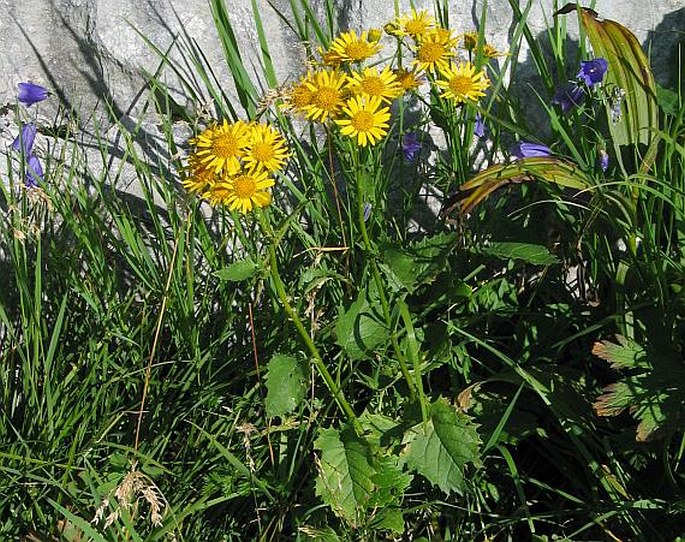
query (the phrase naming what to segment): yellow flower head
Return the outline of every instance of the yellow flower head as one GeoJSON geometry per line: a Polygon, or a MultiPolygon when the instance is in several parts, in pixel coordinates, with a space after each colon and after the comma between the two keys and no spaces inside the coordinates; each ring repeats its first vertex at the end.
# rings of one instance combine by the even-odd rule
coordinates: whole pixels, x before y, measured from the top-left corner
{"type": "Polygon", "coordinates": [[[473,51],[477,47],[479,35],[478,33],[474,31],[463,33],[462,38],[462,46],[465,50],[469,51],[473,51]]]}
{"type": "Polygon", "coordinates": [[[191,141],[197,148],[196,154],[204,166],[214,170],[217,174],[223,171],[231,175],[240,170],[240,159],[245,155],[245,149],[249,143],[247,124],[241,121],[230,124],[225,120],[220,126],[216,125],[207,129],[191,141]]]}
{"type": "Polygon", "coordinates": [[[408,36],[416,40],[420,39],[430,31],[436,27],[436,20],[425,11],[417,11],[413,8],[411,13],[399,16],[385,27],[386,32],[392,35],[399,37],[408,36]]]}
{"type": "Polygon", "coordinates": [[[365,68],[362,72],[354,72],[349,76],[348,83],[348,87],[353,94],[370,97],[378,96],[383,102],[388,102],[397,97],[402,93],[402,89],[395,75],[389,67],[385,67],[381,72],[376,67],[365,68]]]}
{"type": "Polygon", "coordinates": [[[331,117],[335,117],[339,112],[346,99],[344,86],[347,79],[346,75],[337,71],[321,71],[313,73],[310,79],[306,81],[306,86],[312,92],[310,102],[303,108],[308,119],[324,122],[331,117]]]}
{"type": "Polygon", "coordinates": [[[489,81],[483,71],[476,71],[476,68],[469,62],[464,62],[457,66],[452,65],[440,70],[440,78],[436,81],[436,85],[444,90],[441,94],[442,97],[452,100],[458,104],[468,101],[476,101],[479,97],[484,96],[484,91],[489,87],[489,81]]]}
{"type": "MultiPolygon", "coordinates": [[[[370,39],[368,31],[363,31],[359,36],[352,30],[341,34],[331,43],[327,53],[335,53],[342,62],[351,62],[356,63],[364,61],[379,52],[381,47],[377,39],[370,39]]],[[[374,33],[373,37],[376,37],[374,33]]]]}
{"type": "Polygon", "coordinates": [[[390,111],[388,107],[382,105],[381,99],[377,96],[371,97],[356,96],[349,99],[343,109],[344,117],[335,121],[341,128],[341,134],[357,139],[358,145],[364,147],[368,144],[373,146],[382,139],[387,133],[390,111]]]}
{"type": "Polygon", "coordinates": [[[289,155],[287,149],[285,141],[279,133],[269,125],[263,124],[255,124],[251,126],[249,142],[243,162],[248,170],[260,169],[264,169],[270,172],[276,171],[282,168],[285,161],[289,155]]]}
{"type": "Polygon", "coordinates": [[[319,53],[322,59],[322,64],[327,67],[336,68],[340,67],[344,61],[340,54],[332,49],[324,50],[323,48],[319,48],[319,53]]]}
{"type": "Polygon", "coordinates": [[[483,45],[483,54],[487,59],[491,59],[496,58],[502,56],[507,56],[507,53],[501,52],[495,48],[495,47],[488,43],[483,45]]]}
{"type": "Polygon", "coordinates": [[[451,31],[444,29],[434,29],[421,38],[416,46],[415,57],[414,63],[419,70],[429,70],[436,71],[441,68],[446,68],[449,64],[450,60],[454,55],[453,49],[457,40],[452,35],[451,31]]]}
{"type": "Polygon", "coordinates": [[[414,70],[408,70],[401,68],[394,70],[397,81],[404,92],[410,92],[415,90],[424,82],[425,78],[414,70]]]}
{"type": "Polygon", "coordinates": [[[197,194],[202,194],[208,190],[215,182],[217,178],[214,168],[209,168],[204,165],[196,154],[192,154],[188,156],[188,166],[184,168],[182,176],[183,176],[182,184],[187,191],[197,194]]]}
{"type": "Polygon", "coordinates": [[[274,181],[265,170],[246,171],[240,172],[235,175],[227,175],[212,186],[205,196],[212,205],[225,205],[231,210],[238,210],[243,213],[251,212],[254,207],[266,207],[271,201],[270,187],[274,186],[274,181]]]}

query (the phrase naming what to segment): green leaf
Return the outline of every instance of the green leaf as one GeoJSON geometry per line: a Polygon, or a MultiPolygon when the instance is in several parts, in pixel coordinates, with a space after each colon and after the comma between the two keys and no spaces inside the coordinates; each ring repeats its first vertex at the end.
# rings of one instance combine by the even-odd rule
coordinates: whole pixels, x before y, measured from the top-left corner
{"type": "Polygon", "coordinates": [[[299,360],[293,357],[280,354],[275,354],[267,365],[266,385],[267,393],[265,403],[267,415],[271,417],[278,416],[282,417],[296,409],[306,394],[306,376],[299,360]]]}
{"type": "Polygon", "coordinates": [[[316,480],[316,493],[337,515],[345,520],[354,528],[364,521],[368,503],[375,489],[372,477],[375,473],[371,449],[368,442],[356,435],[353,430],[347,428],[342,431],[334,429],[321,429],[314,448],[321,451],[319,466],[319,473],[316,480]]]}
{"type": "Polygon", "coordinates": [[[512,184],[519,184],[524,182],[539,181],[551,184],[555,184],[563,188],[582,190],[591,185],[591,179],[574,164],[554,157],[531,157],[521,159],[511,164],[496,164],[482,171],[461,186],[456,204],[448,205],[442,214],[449,214],[454,205],[458,205],[461,214],[468,214],[478,205],[497,189],[512,184]]]}
{"type": "Polygon", "coordinates": [[[371,528],[379,530],[387,530],[399,535],[404,534],[404,518],[401,509],[397,508],[385,508],[378,512],[378,513],[373,519],[370,525],[371,528]]]}
{"type": "Polygon", "coordinates": [[[427,237],[418,242],[401,246],[390,244],[384,245],[381,249],[382,257],[384,262],[381,267],[392,283],[398,285],[398,289],[403,288],[411,293],[420,285],[430,282],[444,267],[446,258],[456,243],[458,236],[454,233],[442,233],[427,237]]]}
{"type": "Polygon", "coordinates": [[[253,276],[258,268],[256,264],[249,258],[238,261],[236,261],[224,268],[215,272],[215,276],[224,281],[230,281],[235,282],[247,279],[253,276]]]}
{"type": "Polygon", "coordinates": [[[512,259],[519,260],[532,265],[551,265],[558,263],[558,259],[543,245],[513,242],[493,242],[488,245],[476,248],[478,253],[505,259],[512,259]]]}
{"type": "Polygon", "coordinates": [[[408,465],[446,493],[454,492],[463,493],[466,488],[464,480],[464,472],[467,464],[480,465],[479,449],[480,441],[474,425],[469,418],[443,399],[439,399],[430,406],[429,418],[426,424],[418,424],[407,433],[406,460],[408,465]]]}
{"type": "Polygon", "coordinates": [[[329,526],[321,528],[305,525],[304,525],[298,528],[298,531],[304,534],[307,538],[313,542],[339,542],[340,539],[335,531],[329,526]]]}
{"type": "Polygon", "coordinates": [[[377,347],[387,341],[389,335],[388,330],[382,322],[382,318],[378,311],[378,303],[371,303],[365,290],[360,292],[358,298],[338,320],[335,327],[336,343],[341,346],[352,360],[358,360],[363,359],[377,347]]]}

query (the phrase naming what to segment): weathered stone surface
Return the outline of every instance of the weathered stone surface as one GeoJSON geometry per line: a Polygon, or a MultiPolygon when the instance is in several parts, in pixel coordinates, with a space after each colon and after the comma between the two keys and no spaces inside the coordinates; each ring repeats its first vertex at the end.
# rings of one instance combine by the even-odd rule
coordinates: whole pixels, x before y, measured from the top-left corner
{"type": "MultiPolygon", "coordinates": [[[[164,52],[171,47],[171,57],[179,62],[182,56],[177,48],[171,45],[183,29],[203,52],[229,96],[235,96],[208,0],[30,0],[0,0],[0,104],[16,102],[16,82],[28,80],[50,87],[62,103],[74,107],[86,120],[97,107],[103,132],[116,144],[116,134],[107,132],[115,118],[133,126],[139,118],[148,74],[158,70],[160,58],[145,42],[144,35],[164,52]],[[112,114],[106,116],[104,103],[111,104],[112,114]]],[[[643,43],[649,41],[658,78],[663,82],[674,66],[672,53],[685,25],[685,0],[597,0],[595,8],[602,17],[614,19],[631,29],[643,43]]],[[[301,46],[275,10],[290,18],[290,0],[254,0],[263,22],[280,82],[291,80],[304,70],[301,46]]],[[[337,25],[342,29],[381,26],[394,16],[394,0],[333,0],[337,25]]],[[[225,0],[226,5],[245,59],[259,76],[259,49],[252,9],[252,0],[225,0]]],[[[517,22],[509,0],[487,0],[485,14],[487,39],[499,49],[506,50],[516,28],[517,22]]],[[[457,31],[471,30],[481,23],[485,0],[449,0],[450,24],[457,31]]],[[[564,3],[551,0],[532,0],[527,20],[538,39],[547,40],[546,31],[555,7],[564,3]]],[[[10,113],[0,120],[0,148],[4,149],[17,133],[16,121],[10,113]]],[[[50,123],[58,100],[51,99],[30,109],[50,123]]],[[[516,78],[535,72],[523,46],[520,57],[522,64],[516,78]]],[[[151,119],[147,119],[143,140],[150,142],[161,136],[151,119]]],[[[175,97],[185,106],[186,95],[167,69],[168,83],[176,90],[175,97]]],[[[308,0],[324,21],[326,0],[308,0]]],[[[569,14],[566,19],[571,36],[577,34],[575,16],[569,14]]],[[[433,0],[418,0],[415,5],[433,11],[433,0]]],[[[401,11],[409,10],[409,0],[400,0],[401,11]]],[[[523,10],[528,3],[524,0],[517,0],[523,10]]]]}

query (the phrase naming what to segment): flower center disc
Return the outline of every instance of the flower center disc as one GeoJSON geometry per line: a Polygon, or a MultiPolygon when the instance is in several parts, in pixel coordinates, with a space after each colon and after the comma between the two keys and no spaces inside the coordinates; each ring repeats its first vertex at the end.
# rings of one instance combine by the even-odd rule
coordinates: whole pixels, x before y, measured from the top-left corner
{"type": "Polygon", "coordinates": [[[429,42],[423,44],[420,49],[418,53],[418,59],[422,62],[431,63],[436,61],[442,58],[445,52],[445,48],[442,44],[429,42]]]}
{"type": "Polygon", "coordinates": [[[348,44],[345,48],[345,52],[349,58],[356,61],[363,60],[369,57],[373,52],[370,47],[366,44],[362,42],[348,44]]]}
{"type": "Polygon", "coordinates": [[[318,107],[325,110],[330,110],[334,108],[338,102],[340,97],[338,90],[332,87],[323,87],[318,89],[313,98],[312,102],[318,107]]]}
{"type": "Polygon", "coordinates": [[[364,132],[369,131],[373,127],[374,123],[374,119],[373,114],[367,111],[359,111],[352,117],[351,122],[352,126],[359,132],[364,132]]]}
{"type": "Polygon", "coordinates": [[[372,77],[367,77],[362,80],[361,87],[362,91],[371,96],[380,96],[384,92],[385,86],[379,77],[372,77]]]}
{"type": "Polygon", "coordinates": [[[212,151],[217,157],[226,159],[235,156],[239,153],[238,143],[235,137],[230,134],[222,134],[215,139],[212,145],[212,151]]]}
{"type": "Polygon", "coordinates": [[[472,82],[470,78],[462,75],[458,75],[451,78],[449,82],[449,87],[455,94],[460,95],[466,95],[472,88],[472,82]]]}
{"type": "Polygon", "coordinates": [[[255,160],[262,162],[266,162],[272,159],[274,156],[273,146],[269,143],[263,142],[259,142],[254,145],[252,151],[252,155],[255,160]]]}
{"type": "Polygon", "coordinates": [[[405,30],[407,34],[414,35],[419,35],[425,32],[427,25],[423,21],[417,20],[411,20],[406,22],[405,26],[405,30]]]}
{"type": "Polygon", "coordinates": [[[236,196],[242,199],[247,199],[253,197],[256,192],[256,184],[255,180],[251,177],[246,175],[242,175],[237,178],[233,183],[236,196]]]}

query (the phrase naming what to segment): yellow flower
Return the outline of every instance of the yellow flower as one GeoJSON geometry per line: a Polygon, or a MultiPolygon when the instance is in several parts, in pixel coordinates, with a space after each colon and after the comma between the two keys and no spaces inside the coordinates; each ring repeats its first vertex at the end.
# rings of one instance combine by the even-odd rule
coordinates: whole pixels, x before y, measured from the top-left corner
{"type": "Polygon", "coordinates": [[[353,30],[340,34],[331,44],[327,53],[333,53],[337,55],[342,62],[361,62],[369,58],[381,50],[378,40],[370,39],[367,31],[363,31],[359,36],[353,30]]]}
{"type": "Polygon", "coordinates": [[[483,45],[483,54],[485,58],[491,59],[502,56],[507,56],[507,53],[499,52],[495,47],[488,43],[483,45]]]}
{"type": "Polygon", "coordinates": [[[409,92],[415,90],[424,82],[424,78],[420,74],[413,70],[408,70],[401,68],[393,70],[397,80],[404,92],[409,92]]]}
{"type": "Polygon", "coordinates": [[[184,168],[182,184],[186,190],[192,193],[201,194],[207,191],[213,185],[216,180],[216,175],[214,169],[204,166],[199,157],[195,154],[188,155],[188,166],[184,168]]]}
{"type": "Polygon", "coordinates": [[[247,124],[241,121],[230,124],[224,120],[222,125],[210,127],[191,141],[197,147],[196,154],[204,166],[214,170],[217,174],[224,171],[230,175],[240,170],[240,160],[244,155],[245,149],[249,143],[247,124]]]}
{"type": "Polygon", "coordinates": [[[483,71],[476,71],[476,68],[469,61],[456,66],[452,65],[440,71],[440,77],[436,82],[437,86],[443,89],[441,96],[452,100],[459,104],[468,101],[476,101],[479,97],[484,96],[484,91],[489,87],[489,81],[483,71]]]}
{"type": "Polygon", "coordinates": [[[473,51],[477,47],[479,34],[477,32],[471,31],[463,34],[462,37],[462,47],[469,51],[473,51]]]}
{"type": "Polygon", "coordinates": [[[250,170],[263,168],[270,172],[276,171],[281,169],[286,159],[289,155],[287,149],[285,141],[279,133],[269,125],[261,124],[251,125],[250,142],[243,160],[246,168],[250,170]]]}
{"type": "Polygon", "coordinates": [[[333,68],[337,68],[342,65],[343,59],[339,53],[335,51],[331,50],[325,50],[319,47],[319,53],[322,59],[322,63],[326,66],[333,68]]]}
{"type": "Polygon", "coordinates": [[[381,99],[377,96],[368,98],[361,96],[356,96],[349,99],[343,110],[346,117],[335,121],[341,128],[341,134],[357,139],[359,146],[374,145],[386,135],[390,116],[389,108],[382,105],[381,99]]]}
{"type": "Polygon", "coordinates": [[[378,96],[383,102],[389,102],[398,96],[402,93],[402,89],[395,75],[388,66],[381,71],[376,68],[369,67],[360,72],[354,72],[349,76],[348,83],[348,88],[355,94],[371,97],[378,96]]]}
{"type": "Polygon", "coordinates": [[[212,186],[205,196],[212,205],[225,205],[231,210],[238,210],[243,213],[251,212],[254,207],[266,207],[271,201],[271,195],[268,189],[276,184],[265,170],[256,170],[258,171],[242,172],[231,176],[227,175],[212,186]]]}
{"type": "Polygon", "coordinates": [[[310,80],[306,81],[306,86],[312,92],[309,104],[303,107],[308,119],[324,122],[330,117],[335,117],[344,103],[345,95],[345,89],[343,88],[347,78],[343,73],[336,71],[320,71],[313,74],[310,80]]]}
{"type": "Polygon", "coordinates": [[[445,29],[435,29],[426,34],[418,43],[416,47],[416,56],[414,63],[419,70],[431,70],[436,71],[439,69],[448,67],[450,59],[454,54],[453,48],[457,40],[452,35],[450,31],[445,29]]]}
{"type": "Polygon", "coordinates": [[[434,18],[425,11],[417,11],[413,8],[411,13],[397,17],[393,22],[386,25],[385,30],[390,34],[399,37],[409,36],[416,40],[420,39],[427,33],[434,28],[436,23],[434,18]]]}

